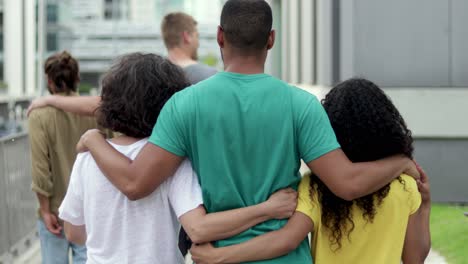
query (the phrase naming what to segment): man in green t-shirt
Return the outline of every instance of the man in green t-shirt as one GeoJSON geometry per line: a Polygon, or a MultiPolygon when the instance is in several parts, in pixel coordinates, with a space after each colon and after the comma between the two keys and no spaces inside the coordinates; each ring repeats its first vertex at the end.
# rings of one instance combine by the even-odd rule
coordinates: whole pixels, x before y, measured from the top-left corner
{"type": "MultiPolygon", "coordinates": [[[[161,112],[148,144],[144,147],[133,162],[112,148],[97,131],[91,130],[84,134],[78,147],[90,150],[98,165],[112,183],[132,200],[147,196],[172,174],[187,156],[198,174],[202,190],[204,203],[208,212],[217,212],[257,204],[267,199],[269,195],[279,189],[289,187],[297,188],[300,177],[299,173],[300,159],[304,160],[312,171],[338,196],[348,200],[363,196],[378,190],[403,172],[418,175],[411,160],[397,156],[373,162],[353,163],[346,157],[338,144],[326,114],[315,96],[263,73],[268,50],[272,48],[275,40],[275,33],[272,29],[272,11],[264,0],[230,0],[224,5],[217,37],[225,65],[225,71],[175,94],[166,104],[161,112]]],[[[242,242],[264,233],[282,228],[286,221],[270,220],[228,239],[214,242],[216,246],[225,246],[242,242]]],[[[261,263],[312,263],[307,241],[305,239],[296,250],[278,259],[262,261],[261,263]]],[[[186,230],[189,235],[194,230],[186,230]]]]}

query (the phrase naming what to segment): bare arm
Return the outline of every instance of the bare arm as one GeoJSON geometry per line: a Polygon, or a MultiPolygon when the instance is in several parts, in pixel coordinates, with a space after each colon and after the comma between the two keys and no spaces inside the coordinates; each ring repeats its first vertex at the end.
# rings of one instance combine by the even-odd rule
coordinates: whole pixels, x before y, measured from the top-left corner
{"type": "Polygon", "coordinates": [[[239,263],[249,261],[255,261],[275,258],[287,254],[297,248],[301,243],[313,229],[313,224],[309,217],[300,212],[296,211],[283,228],[265,234],[254,238],[246,242],[228,247],[214,248],[210,244],[198,245],[194,245],[191,250],[192,258],[196,263],[239,263]]]}
{"type": "Polygon", "coordinates": [[[372,162],[366,162],[352,163],[347,157],[341,149],[337,149],[326,154],[308,163],[308,167],[319,177],[334,194],[346,200],[352,200],[372,193],[378,190],[400,175],[404,172],[414,177],[419,177],[419,174],[414,163],[408,158],[401,156],[394,156],[372,162]]]}
{"type": "Polygon", "coordinates": [[[427,256],[431,247],[430,228],[430,197],[429,182],[426,174],[422,170],[421,179],[418,183],[418,188],[421,194],[422,202],[420,207],[414,214],[410,216],[405,239],[402,259],[404,263],[423,263],[427,256]]]}
{"type": "Polygon", "coordinates": [[[135,200],[143,198],[150,194],[162,183],[168,178],[173,175],[184,158],[173,154],[151,143],[147,143],[133,161],[113,148],[104,138],[97,128],[86,132],[82,137],[77,147],[79,151],[83,150],[84,146],[89,150],[100,169],[113,185],[123,193],[131,200],[135,200]]]}
{"type": "Polygon", "coordinates": [[[41,108],[47,106],[52,106],[61,110],[82,115],[93,116],[101,101],[101,96],[75,96],[71,97],[69,96],[51,95],[35,99],[31,104],[28,109],[28,116],[34,109],[41,108]]]}
{"type": "Polygon", "coordinates": [[[421,208],[417,212],[410,216],[409,220],[406,234],[405,239],[402,259],[404,263],[423,263],[429,252],[431,245],[429,228],[429,224],[430,206],[425,206],[421,205],[421,208]]]}
{"type": "Polygon", "coordinates": [[[39,211],[42,219],[48,231],[55,235],[59,237],[61,236],[62,227],[60,224],[56,215],[50,211],[50,207],[49,198],[41,194],[37,193],[36,193],[40,206],[40,207],[39,211]]]}
{"type": "Polygon", "coordinates": [[[85,225],[80,226],[76,226],[69,223],[65,221],[64,224],[64,229],[67,240],[73,243],[80,245],[84,245],[86,242],[87,237],[85,225]]]}
{"type": "Polygon", "coordinates": [[[198,244],[227,238],[238,234],[259,223],[272,219],[282,219],[290,217],[294,213],[297,203],[297,193],[292,189],[288,188],[275,193],[266,201],[257,205],[220,212],[207,214],[203,206],[197,208],[188,212],[180,217],[180,222],[193,242],[198,244]]]}

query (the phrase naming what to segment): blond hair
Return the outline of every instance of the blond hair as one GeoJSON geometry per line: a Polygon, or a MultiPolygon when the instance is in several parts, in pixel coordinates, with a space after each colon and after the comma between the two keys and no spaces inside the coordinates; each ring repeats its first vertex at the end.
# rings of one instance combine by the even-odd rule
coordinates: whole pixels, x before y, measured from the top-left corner
{"type": "Polygon", "coordinates": [[[197,21],[191,16],[187,14],[180,12],[173,12],[175,13],[170,13],[165,16],[162,21],[161,25],[161,29],[164,42],[167,49],[171,49],[180,45],[181,37],[183,32],[187,32],[192,33],[196,30],[197,21]]]}

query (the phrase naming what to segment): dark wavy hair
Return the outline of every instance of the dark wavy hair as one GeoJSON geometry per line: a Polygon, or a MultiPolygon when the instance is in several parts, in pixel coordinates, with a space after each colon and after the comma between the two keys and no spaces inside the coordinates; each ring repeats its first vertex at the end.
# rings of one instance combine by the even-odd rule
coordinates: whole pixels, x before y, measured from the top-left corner
{"type": "Polygon", "coordinates": [[[56,93],[59,92],[68,92],[77,90],[77,86],[80,80],[79,73],[79,65],[76,59],[71,56],[71,54],[66,51],[62,51],[54,54],[47,58],[44,64],[44,71],[47,76],[49,81],[53,82],[55,86],[55,90],[51,91],[49,86],[49,91],[56,93]]]}
{"type": "MultiPolygon", "coordinates": [[[[359,162],[374,161],[397,154],[402,154],[412,159],[413,147],[413,141],[411,133],[401,115],[391,101],[379,87],[370,81],[356,78],[345,81],[339,84],[328,93],[322,103],[329,117],[332,126],[343,151],[352,162],[359,162]]],[[[312,195],[317,192],[322,211],[322,223],[330,232],[329,240],[333,250],[341,249],[341,240],[345,234],[348,238],[354,228],[354,224],[351,213],[353,204],[361,209],[365,220],[372,222],[376,213],[377,207],[382,204],[390,189],[390,183],[374,193],[352,201],[346,201],[334,195],[318,177],[312,175],[310,190],[312,195]]],[[[398,177],[399,182],[404,185],[404,181],[398,177]]]]}
{"type": "Polygon", "coordinates": [[[101,103],[98,109],[96,110],[99,124],[104,127],[131,137],[140,138],[148,137],[151,133],[162,108],[172,95],[190,85],[181,68],[162,57],[154,54],[132,53],[121,57],[117,60],[103,78],[102,82],[101,103]]]}

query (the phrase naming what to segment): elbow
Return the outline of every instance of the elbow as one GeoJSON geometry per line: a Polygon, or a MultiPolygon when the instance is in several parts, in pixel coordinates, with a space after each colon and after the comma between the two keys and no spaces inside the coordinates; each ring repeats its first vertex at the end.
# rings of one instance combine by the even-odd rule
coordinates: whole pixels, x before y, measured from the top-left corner
{"type": "Polygon", "coordinates": [[[191,241],[196,244],[201,244],[205,243],[210,242],[210,240],[202,225],[193,225],[185,229],[185,230],[191,241]]]}
{"type": "Polygon", "coordinates": [[[197,235],[193,235],[191,236],[189,235],[191,241],[196,244],[201,244],[209,242],[210,241],[208,241],[202,238],[204,237],[197,235]]]}
{"type": "Polygon", "coordinates": [[[426,259],[429,254],[431,247],[431,241],[428,241],[428,244],[426,246],[422,255],[422,260],[424,263],[425,258],[426,259]]]}
{"type": "Polygon", "coordinates": [[[130,201],[136,201],[144,197],[141,196],[137,193],[130,191],[125,191],[124,194],[130,201]]]}
{"type": "Polygon", "coordinates": [[[424,264],[426,257],[423,257],[422,255],[420,256],[415,256],[411,258],[403,259],[403,264],[424,264]]]}
{"type": "Polygon", "coordinates": [[[284,241],[278,245],[277,252],[278,252],[282,255],[285,255],[289,253],[290,252],[294,251],[299,245],[300,244],[293,241],[282,240],[284,241]]]}
{"type": "MultiPolygon", "coordinates": [[[[281,237],[284,239],[279,239],[275,241],[272,241],[271,246],[274,252],[277,252],[278,256],[286,255],[287,254],[295,250],[300,245],[303,240],[304,239],[296,239],[288,236],[287,232],[289,231],[284,228],[273,232],[278,232],[279,236],[277,237],[281,237]]],[[[290,229],[289,232],[291,231],[290,229]]]]}
{"type": "Polygon", "coordinates": [[[124,193],[127,198],[131,201],[136,201],[145,197],[144,195],[140,195],[139,193],[133,192],[128,192],[124,193]]]}
{"type": "Polygon", "coordinates": [[[348,175],[343,175],[339,178],[344,179],[330,188],[330,189],[335,195],[342,199],[347,201],[351,201],[359,198],[365,195],[362,184],[357,180],[357,174],[353,172],[351,173],[346,174],[348,175]]]}
{"type": "Polygon", "coordinates": [[[145,193],[142,188],[140,188],[135,184],[127,184],[127,185],[122,192],[130,201],[135,201],[143,198],[147,196],[148,194],[145,193]]]}
{"type": "Polygon", "coordinates": [[[128,180],[124,186],[120,190],[129,200],[134,201],[144,198],[148,196],[156,190],[162,182],[158,182],[157,184],[149,183],[146,182],[142,179],[145,177],[135,177],[137,178],[128,179],[128,180]]]}
{"type": "Polygon", "coordinates": [[[348,191],[342,195],[343,197],[341,198],[347,201],[351,201],[359,198],[363,196],[361,192],[353,190],[350,190],[348,191]]]}
{"type": "Polygon", "coordinates": [[[428,247],[421,248],[420,250],[414,250],[413,252],[407,253],[404,252],[403,255],[403,259],[402,259],[404,264],[424,264],[427,257],[429,253],[430,249],[430,243],[428,247]]]}
{"type": "Polygon", "coordinates": [[[347,185],[349,186],[340,186],[333,189],[330,189],[336,196],[342,199],[347,201],[351,201],[358,198],[362,196],[360,192],[356,188],[351,185],[347,185]]]}

